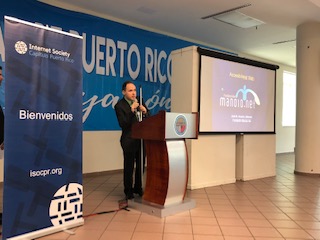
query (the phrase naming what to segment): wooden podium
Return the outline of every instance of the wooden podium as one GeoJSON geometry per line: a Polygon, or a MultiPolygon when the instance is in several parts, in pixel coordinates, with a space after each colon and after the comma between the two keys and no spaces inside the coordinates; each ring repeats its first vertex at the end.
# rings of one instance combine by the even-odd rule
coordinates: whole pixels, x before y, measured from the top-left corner
{"type": "Polygon", "coordinates": [[[196,204],[192,200],[185,198],[188,179],[188,156],[185,141],[185,139],[197,139],[198,135],[198,113],[176,113],[161,111],[158,114],[145,119],[141,122],[136,123],[133,127],[132,132],[132,137],[144,140],[147,159],[146,181],[144,194],[142,199],[135,199],[129,202],[129,206],[133,207],[150,214],[162,217],[193,208],[196,204]]]}

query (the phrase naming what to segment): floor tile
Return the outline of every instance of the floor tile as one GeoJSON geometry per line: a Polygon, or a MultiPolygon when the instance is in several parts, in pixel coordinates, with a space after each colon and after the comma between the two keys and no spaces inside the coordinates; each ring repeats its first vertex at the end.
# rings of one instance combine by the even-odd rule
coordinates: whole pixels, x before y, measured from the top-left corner
{"type": "Polygon", "coordinates": [[[290,238],[307,239],[313,239],[313,238],[309,233],[302,229],[295,229],[281,228],[276,229],[279,231],[284,238],[290,238]]]}
{"type": "Polygon", "coordinates": [[[280,233],[276,230],[278,229],[267,227],[269,228],[263,227],[249,227],[249,229],[252,234],[255,238],[259,237],[274,238],[280,238],[282,237],[280,233]]]}
{"type": "Polygon", "coordinates": [[[248,228],[246,227],[228,226],[221,226],[222,234],[225,236],[230,236],[245,237],[243,236],[249,237],[247,236],[251,237],[252,236],[248,228]]]}

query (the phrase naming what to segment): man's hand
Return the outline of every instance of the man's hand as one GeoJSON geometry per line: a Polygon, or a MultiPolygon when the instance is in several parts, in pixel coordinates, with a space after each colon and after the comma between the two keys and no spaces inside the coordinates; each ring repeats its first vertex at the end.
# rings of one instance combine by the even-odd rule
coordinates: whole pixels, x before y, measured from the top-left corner
{"type": "Polygon", "coordinates": [[[132,103],[131,107],[131,111],[134,112],[135,112],[136,109],[139,108],[139,112],[140,111],[144,114],[148,113],[147,112],[147,110],[141,103],[140,106],[137,99],[134,99],[136,100],[132,103]]]}
{"type": "Polygon", "coordinates": [[[131,111],[134,112],[135,112],[135,111],[139,106],[139,104],[137,100],[134,100],[136,101],[132,103],[131,107],[131,111]]]}
{"type": "Polygon", "coordinates": [[[139,105],[140,111],[144,114],[148,113],[147,112],[146,108],[142,105],[139,105]]]}

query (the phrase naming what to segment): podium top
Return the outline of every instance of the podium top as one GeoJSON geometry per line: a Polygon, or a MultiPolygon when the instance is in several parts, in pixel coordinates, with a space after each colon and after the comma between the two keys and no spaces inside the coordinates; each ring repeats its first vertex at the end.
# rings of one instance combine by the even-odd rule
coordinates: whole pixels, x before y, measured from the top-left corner
{"type": "Polygon", "coordinates": [[[135,123],[132,130],[132,137],[135,138],[150,140],[156,140],[177,139],[183,139],[187,138],[190,139],[194,139],[198,138],[198,113],[174,113],[170,112],[160,111],[159,113],[153,116],[149,117],[145,119],[141,122],[135,123]]]}

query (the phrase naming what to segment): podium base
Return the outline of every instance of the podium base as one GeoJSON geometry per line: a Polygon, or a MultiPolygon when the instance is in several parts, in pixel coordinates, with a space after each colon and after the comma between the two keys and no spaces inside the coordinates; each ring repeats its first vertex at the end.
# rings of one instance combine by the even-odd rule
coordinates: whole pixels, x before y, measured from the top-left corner
{"type": "Polygon", "coordinates": [[[168,206],[164,206],[152,203],[145,201],[141,198],[134,198],[136,199],[129,200],[128,203],[128,207],[148,214],[151,215],[156,216],[161,218],[179,213],[195,208],[196,205],[195,200],[186,198],[184,200],[182,203],[170,205],[168,206]]]}

